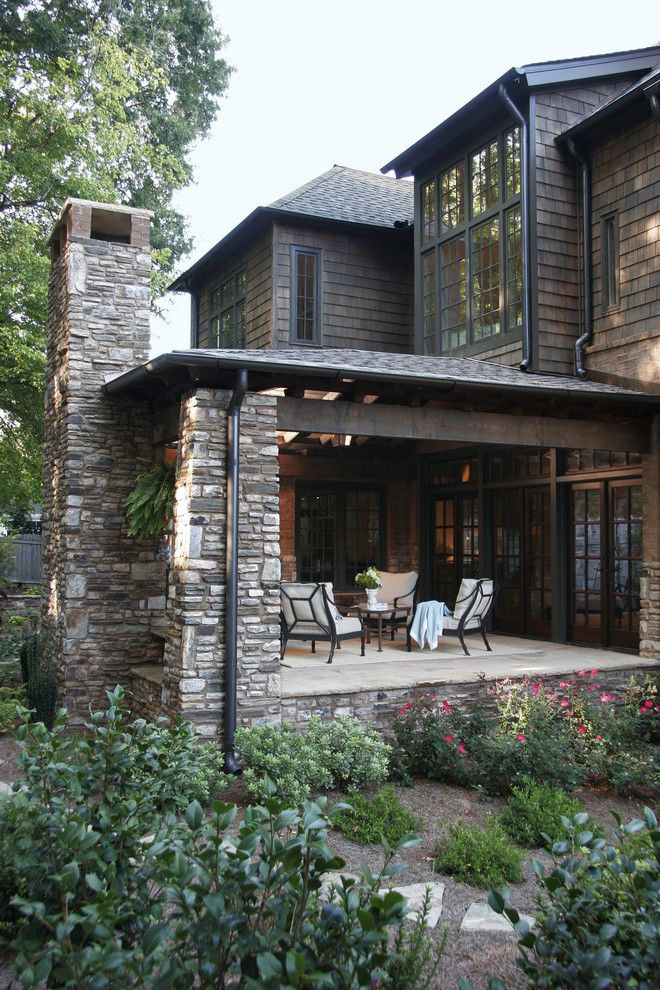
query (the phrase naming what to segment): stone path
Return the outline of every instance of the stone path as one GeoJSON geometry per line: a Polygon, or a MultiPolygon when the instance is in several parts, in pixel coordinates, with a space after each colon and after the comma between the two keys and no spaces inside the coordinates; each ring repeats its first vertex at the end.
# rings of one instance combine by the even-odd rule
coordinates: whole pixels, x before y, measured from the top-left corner
{"type": "MultiPolygon", "coordinates": [[[[475,901],[470,904],[461,922],[460,931],[468,933],[475,932],[486,932],[515,937],[516,933],[507,919],[493,911],[487,903],[475,901]]],[[[445,885],[441,883],[417,883],[404,886],[394,886],[393,889],[409,900],[411,909],[408,915],[410,918],[422,906],[427,888],[430,888],[430,908],[427,922],[428,928],[436,928],[441,918],[445,885]]],[[[359,881],[358,875],[347,873],[329,873],[324,881],[322,890],[326,895],[331,885],[338,886],[341,882],[341,876],[359,881]]],[[[536,921],[532,916],[521,914],[521,920],[525,920],[531,929],[536,921]]]]}

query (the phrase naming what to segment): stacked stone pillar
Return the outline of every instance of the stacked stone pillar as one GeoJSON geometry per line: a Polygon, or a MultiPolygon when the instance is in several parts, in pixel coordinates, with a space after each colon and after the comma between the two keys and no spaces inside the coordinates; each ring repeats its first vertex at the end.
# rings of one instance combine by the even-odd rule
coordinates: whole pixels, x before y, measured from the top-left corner
{"type": "MultiPolygon", "coordinates": [[[[227,414],[231,393],[225,390],[198,389],[183,398],[181,409],[179,457],[174,519],[174,551],[167,606],[169,635],[165,649],[163,699],[167,709],[192,722],[199,736],[214,737],[221,735],[225,708],[225,628],[226,606],[227,414]]],[[[243,403],[240,428],[237,725],[280,720],[279,641],[279,522],[276,405],[274,397],[249,394],[243,403]]]]}
{"type": "Polygon", "coordinates": [[[101,390],[106,378],[145,361],[149,351],[150,292],[149,212],[76,200],[68,200],[51,238],[53,260],[50,278],[47,347],[43,523],[45,623],[53,638],[62,699],[74,725],[86,720],[91,708],[104,704],[106,689],[127,681],[130,665],[156,659],[162,650],[150,631],[151,613],[164,605],[163,565],[156,561],[154,541],[128,539],[123,505],[139,473],[153,465],[149,408],[131,399],[108,399],[101,390]]]}
{"type": "Polygon", "coordinates": [[[644,458],[642,478],[643,484],[643,566],[641,579],[640,648],[640,656],[660,660],[660,416],[656,416],[651,429],[651,450],[644,458]]]}

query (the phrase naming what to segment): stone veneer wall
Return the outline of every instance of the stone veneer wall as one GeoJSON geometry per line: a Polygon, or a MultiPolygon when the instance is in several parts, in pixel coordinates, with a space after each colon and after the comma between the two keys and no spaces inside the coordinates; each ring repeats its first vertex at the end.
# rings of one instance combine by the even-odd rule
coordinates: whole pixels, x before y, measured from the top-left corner
{"type": "MultiPolygon", "coordinates": [[[[494,680],[475,680],[467,682],[452,682],[430,683],[418,688],[399,688],[338,694],[322,694],[299,697],[283,696],[282,701],[282,720],[299,729],[303,729],[311,717],[316,716],[327,722],[345,716],[357,717],[364,725],[369,724],[386,733],[390,732],[394,721],[401,707],[413,698],[434,693],[438,699],[446,699],[451,705],[463,709],[475,706],[484,711],[494,711],[494,680]]],[[[658,673],[658,667],[651,665],[647,668],[606,669],[599,672],[597,682],[604,691],[618,692],[627,687],[632,676],[643,676],[647,669],[649,673],[658,673]]],[[[560,682],[574,677],[565,673],[539,678],[545,686],[558,689],[560,682]]],[[[512,677],[507,680],[513,684],[524,679],[512,677]]]]}
{"type": "Polygon", "coordinates": [[[126,681],[130,664],[156,659],[162,649],[149,633],[152,611],[164,606],[162,565],[155,562],[155,541],[138,541],[127,538],[123,504],[139,472],[152,463],[149,411],[142,405],[128,399],[110,400],[100,390],[106,376],[146,360],[149,350],[150,288],[149,213],[103,206],[103,214],[126,226],[131,243],[115,243],[92,236],[94,204],[69,200],[55,233],[49,293],[45,425],[43,523],[45,623],[55,640],[61,696],[75,725],[87,718],[90,706],[103,706],[105,689],[126,681]]]}
{"type": "MultiPolygon", "coordinates": [[[[198,734],[211,738],[222,731],[224,706],[225,652],[226,495],[227,413],[231,393],[223,390],[198,389],[182,399],[180,443],[174,522],[174,564],[171,572],[167,610],[169,621],[162,695],[164,707],[192,722],[198,734]]],[[[247,395],[241,413],[240,449],[237,725],[279,720],[280,692],[279,667],[279,522],[276,402],[272,396],[247,395]]]]}
{"type": "Polygon", "coordinates": [[[660,660],[660,416],[656,416],[651,431],[651,452],[644,457],[642,473],[643,489],[643,564],[641,580],[640,649],[641,656],[660,660]]]}

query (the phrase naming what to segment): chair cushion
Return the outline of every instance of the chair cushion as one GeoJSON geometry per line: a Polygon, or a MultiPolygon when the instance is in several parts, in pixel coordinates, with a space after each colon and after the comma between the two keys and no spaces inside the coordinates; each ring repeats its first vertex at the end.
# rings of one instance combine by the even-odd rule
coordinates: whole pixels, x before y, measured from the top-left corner
{"type": "Polygon", "coordinates": [[[453,611],[453,618],[458,620],[463,616],[468,606],[468,600],[473,593],[480,579],[463,578],[457,595],[456,604],[453,611]]]}
{"type": "Polygon", "coordinates": [[[356,634],[361,634],[362,630],[362,624],[359,618],[355,617],[343,617],[335,621],[337,635],[356,634]]]}
{"type": "Polygon", "coordinates": [[[312,622],[297,622],[293,628],[291,635],[295,638],[298,637],[306,637],[310,639],[331,639],[328,630],[312,622]]]}
{"type": "Polygon", "coordinates": [[[398,604],[412,606],[414,594],[418,579],[418,573],[414,571],[404,572],[393,572],[381,571],[382,586],[378,590],[377,601],[382,602],[393,603],[395,598],[399,599],[398,604]]]}

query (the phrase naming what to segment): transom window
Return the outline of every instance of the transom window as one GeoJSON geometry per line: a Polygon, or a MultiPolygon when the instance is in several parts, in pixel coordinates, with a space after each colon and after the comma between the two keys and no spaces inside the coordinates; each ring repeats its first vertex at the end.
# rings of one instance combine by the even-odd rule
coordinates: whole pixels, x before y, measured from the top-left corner
{"type": "Polygon", "coordinates": [[[321,287],[321,252],[315,249],[294,246],[291,250],[291,282],[290,286],[291,308],[291,341],[295,343],[320,344],[322,333],[321,287]]]}
{"type": "Polygon", "coordinates": [[[209,299],[210,346],[222,348],[245,348],[245,302],[247,278],[245,269],[241,269],[219,285],[211,289],[209,299]]]}
{"type": "Polygon", "coordinates": [[[514,330],[522,325],[523,311],[520,129],[516,127],[505,131],[423,184],[421,188],[422,292],[422,329],[424,354],[438,354],[486,341],[497,334],[514,330]]]}

